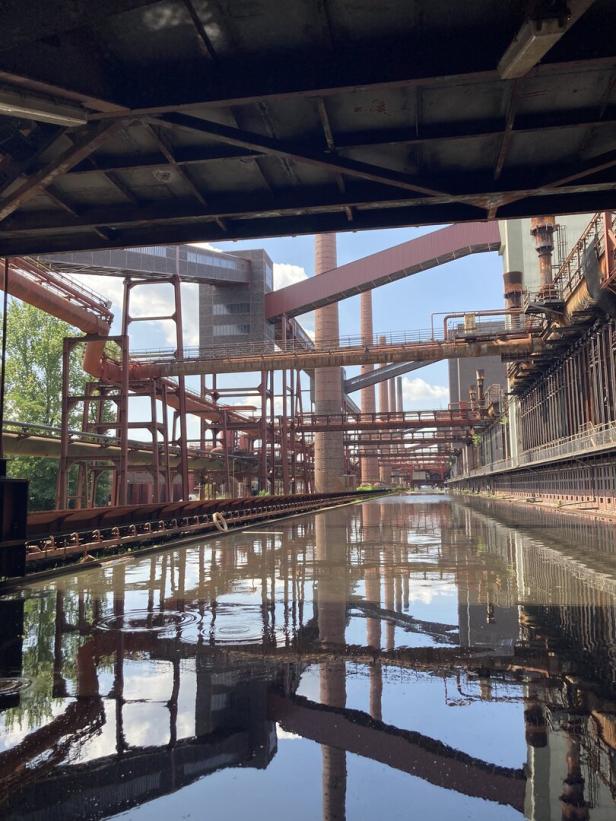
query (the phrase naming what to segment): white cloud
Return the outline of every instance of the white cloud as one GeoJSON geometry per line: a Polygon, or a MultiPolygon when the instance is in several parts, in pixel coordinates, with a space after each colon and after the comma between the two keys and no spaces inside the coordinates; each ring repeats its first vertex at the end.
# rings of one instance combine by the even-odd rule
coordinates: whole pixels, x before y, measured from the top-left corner
{"type": "Polygon", "coordinates": [[[307,275],[304,268],[297,265],[286,263],[273,263],[273,284],[275,290],[297,283],[306,279],[307,275]]]}
{"type": "Polygon", "coordinates": [[[209,251],[217,253],[224,253],[222,250],[214,246],[207,242],[198,242],[189,244],[209,251]]]}
{"type": "Polygon", "coordinates": [[[432,384],[419,377],[411,378],[406,375],[403,379],[403,398],[406,407],[408,402],[412,405],[428,403],[428,406],[439,408],[449,400],[449,391],[447,387],[432,384]]]}
{"type": "MultiPolygon", "coordinates": [[[[171,315],[174,310],[173,288],[169,283],[136,286],[131,290],[130,311],[132,317],[165,316],[171,315]]],[[[114,315],[114,330],[120,328],[124,292],[123,279],[119,277],[104,276],[74,275],[74,279],[85,284],[97,293],[112,302],[112,308],[114,315]]],[[[184,347],[199,346],[198,312],[198,285],[191,283],[183,283],[181,288],[184,335],[184,347]]],[[[143,331],[147,331],[148,344],[154,347],[175,347],[176,341],[175,324],[171,320],[158,322],[133,324],[131,330],[133,335],[140,326],[143,331]]],[[[135,349],[144,348],[142,332],[138,343],[132,343],[135,349]]]]}

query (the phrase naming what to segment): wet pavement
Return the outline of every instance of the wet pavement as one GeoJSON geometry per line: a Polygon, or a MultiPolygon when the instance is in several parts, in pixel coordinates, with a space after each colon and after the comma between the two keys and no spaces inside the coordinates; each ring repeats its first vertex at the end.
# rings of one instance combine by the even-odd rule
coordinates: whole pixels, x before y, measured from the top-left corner
{"type": "Polygon", "coordinates": [[[403,496],[380,499],[279,522],[222,538],[137,556],[28,585],[22,592],[0,595],[0,817],[7,819],[294,819],[536,819],[540,821],[616,819],[616,547],[612,526],[587,524],[571,517],[476,501],[471,504],[442,496],[403,496]]]}

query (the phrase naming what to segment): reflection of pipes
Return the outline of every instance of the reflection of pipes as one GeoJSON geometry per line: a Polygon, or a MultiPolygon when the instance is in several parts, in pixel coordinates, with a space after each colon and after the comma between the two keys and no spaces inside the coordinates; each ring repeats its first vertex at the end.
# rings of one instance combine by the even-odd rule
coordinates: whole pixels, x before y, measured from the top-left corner
{"type": "Polygon", "coordinates": [[[555,216],[539,216],[531,218],[531,224],[530,233],[534,236],[536,249],[539,259],[539,269],[540,291],[543,292],[548,291],[552,286],[553,281],[552,276],[552,256],[554,244],[553,235],[556,228],[555,220],[555,216]]]}
{"type": "Polygon", "coordinates": [[[588,805],[584,798],[584,788],[585,782],[582,775],[580,759],[580,743],[574,733],[577,728],[572,728],[569,734],[566,759],[567,769],[567,775],[564,780],[564,786],[563,793],[560,797],[562,817],[563,821],[586,821],[589,817],[588,805]]]}

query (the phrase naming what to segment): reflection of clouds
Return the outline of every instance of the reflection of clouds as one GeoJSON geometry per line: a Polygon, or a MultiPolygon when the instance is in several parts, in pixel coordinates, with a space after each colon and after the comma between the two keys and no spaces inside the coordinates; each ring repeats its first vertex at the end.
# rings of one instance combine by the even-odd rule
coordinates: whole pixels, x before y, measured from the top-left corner
{"type": "Polygon", "coordinates": [[[20,694],[21,703],[19,707],[9,709],[0,714],[0,752],[7,750],[22,742],[30,733],[35,732],[38,728],[47,724],[63,712],[73,699],[53,699],[45,705],[45,709],[41,717],[37,719],[35,710],[31,709],[28,700],[28,690],[20,694]]]}
{"type": "Polygon", "coordinates": [[[437,584],[430,582],[411,587],[409,591],[409,602],[416,602],[425,604],[429,604],[436,598],[444,596],[449,597],[453,595],[457,595],[457,589],[455,583],[447,583],[437,584]]]}

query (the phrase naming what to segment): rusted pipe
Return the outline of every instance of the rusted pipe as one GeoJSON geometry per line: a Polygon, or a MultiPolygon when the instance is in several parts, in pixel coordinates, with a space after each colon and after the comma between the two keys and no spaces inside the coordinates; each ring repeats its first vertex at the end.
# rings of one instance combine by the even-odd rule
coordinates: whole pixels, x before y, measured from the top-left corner
{"type": "Polygon", "coordinates": [[[552,257],[554,245],[553,234],[556,229],[555,216],[538,216],[531,218],[531,224],[530,233],[534,236],[536,249],[539,259],[539,269],[540,291],[546,291],[550,289],[553,283],[552,272],[552,257]]]}

